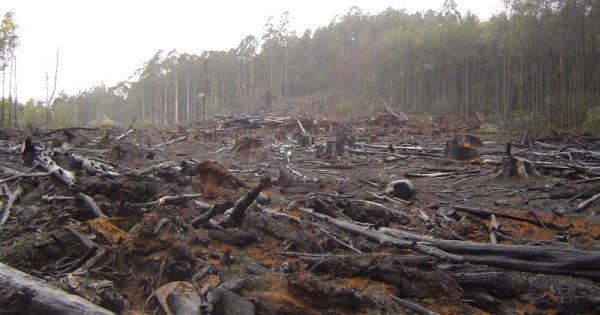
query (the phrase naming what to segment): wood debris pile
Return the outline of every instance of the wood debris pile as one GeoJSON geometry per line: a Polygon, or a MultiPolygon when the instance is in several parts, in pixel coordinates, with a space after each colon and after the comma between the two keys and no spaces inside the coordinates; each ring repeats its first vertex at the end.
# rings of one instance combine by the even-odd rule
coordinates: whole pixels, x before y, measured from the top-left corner
{"type": "Polygon", "coordinates": [[[68,128],[46,131],[8,130],[0,148],[0,313],[40,312],[102,314],[118,313],[129,314],[411,314],[471,314],[485,312],[500,314],[574,313],[593,314],[600,310],[600,247],[600,221],[597,214],[600,204],[600,138],[561,131],[535,138],[529,133],[458,133],[436,121],[418,122],[390,109],[372,120],[332,121],[303,117],[219,117],[208,123],[168,129],[68,128]],[[432,138],[432,130],[442,130],[440,135],[432,138]]]}

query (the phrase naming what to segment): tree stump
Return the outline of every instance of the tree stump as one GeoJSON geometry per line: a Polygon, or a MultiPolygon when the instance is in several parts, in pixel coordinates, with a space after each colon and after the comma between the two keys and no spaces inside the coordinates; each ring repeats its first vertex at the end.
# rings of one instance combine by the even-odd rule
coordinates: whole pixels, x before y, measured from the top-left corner
{"type": "Polygon", "coordinates": [[[415,188],[411,181],[407,180],[396,180],[389,183],[386,188],[386,194],[392,197],[403,199],[409,199],[413,197],[416,193],[415,188]]]}
{"type": "Polygon", "coordinates": [[[493,178],[504,177],[518,177],[529,178],[532,176],[538,176],[540,175],[535,168],[532,162],[526,159],[512,156],[511,147],[512,149],[512,145],[509,141],[506,146],[506,156],[504,157],[504,161],[498,173],[493,178]]]}
{"type": "Polygon", "coordinates": [[[296,132],[292,137],[292,140],[295,141],[298,146],[302,147],[306,147],[310,145],[310,138],[306,135],[300,132],[296,132]]]}
{"type": "Polygon", "coordinates": [[[333,159],[331,160],[337,159],[338,156],[344,151],[343,146],[343,142],[333,141],[327,141],[325,145],[325,147],[322,147],[316,151],[316,157],[322,159],[333,159]]]}
{"type": "Polygon", "coordinates": [[[467,142],[463,142],[454,140],[451,140],[446,143],[446,146],[444,152],[444,158],[453,160],[457,160],[461,161],[470,160],[477,158],[478,154],[477,150],[469,146],[465,146],[467,142]]]}
{"type": "Polygon", "coordinates": [[[258,153],[264,151],[264,147],[262,141],[258,139],[250,137],[243,137],[237,139],[233,148],[232,151],[238,154],[253,154],[258,153]]]}
{"type": "Polygon", "coordinates": [[[217,142],[218,140],[218,136],[216,130],[208,131],[204,130],[206,131],[203,131],[203,139],[208,142],[217,142]]]}
{"type": "Polygon", "coordinates": [[[483,147],[483,143],[482,142],[478,137],[472,135],[466,134],[458,135],[460,134],[458,134],[453,136],[451,140],[455,141],[462,147],[470,147],[468,148],[477,147],[483,147]]]}

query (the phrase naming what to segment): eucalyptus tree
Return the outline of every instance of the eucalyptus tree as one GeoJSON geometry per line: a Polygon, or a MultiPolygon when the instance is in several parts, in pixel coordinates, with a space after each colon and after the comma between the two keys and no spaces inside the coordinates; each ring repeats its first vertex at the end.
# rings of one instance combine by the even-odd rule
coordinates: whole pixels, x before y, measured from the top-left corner
{"type": "MultiPolygon", "coordinates": [[[[10,11],[5,13],[0,25],[0,69],[2,72],[2,99],[0,119],[0,124],[3,128],[5,125],[5,89],[6,69],[10,64],[11,68],[11,73],[14,59],[14,54],[15,50],[18,45],[18,37],[16,33],[17,25],[13,19],[14,13],[10,11]]],[[[12,75],[10,75],[9,81],[12,81],[12,75]]]]}
{"type": "Polygon", "coordinates": [[[241,103],[245,106],[250,106],[252,109],[254,104],[253,95],[255,74],[254,69],[257,55],[258,43],[257,39],[252,35],[248,35],[241,41],[236,50],[236,56],[238,60],[239,67],[238,76],[238,96],[241,103]]]}
{"type": "Polygon", "coordinates": [[[447,0],[441,10],[411,13],[401,10],[388,9],[378,14],[368,14],[355,7],[346,14],[315,30],[308,30],[300,36],[289,30],[290,14],[285,12],[277,21],[272,17],[267,20],[260,40],[252,35],[244,37],[236,48],[225,51],[207,51],[197,54],[178,54],[174,51],[164,56],[160,50],[138,71],[128,87],[123,106],[141,114],[143,120],[161,124],[188,122],[209,114],[250,110],[260,103],[269,88],[275,102],[284,98],[334,91],[343,104],[340,108],[359,114],[385,103],[416,114],[461,114],[468,118],[477,112],[500,117],[507,125],[512,123],[526,127],[535,123],[568,128],[600,122],[600,0],[504,0],[505,9],[484,22],[471,13],[460,14],[454,1],[447,0]]]}

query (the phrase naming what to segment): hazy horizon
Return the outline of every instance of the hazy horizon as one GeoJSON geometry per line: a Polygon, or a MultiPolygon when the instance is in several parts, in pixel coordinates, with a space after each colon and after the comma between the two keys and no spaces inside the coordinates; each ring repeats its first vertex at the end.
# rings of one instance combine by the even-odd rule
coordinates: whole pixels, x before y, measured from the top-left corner
{"type": "MultiPolygon", "coordinates": [[[[203,5],[197,2],[180,0],[167,2],[149,1],[145,2],[137,1],[119,2],[112,0],[99,2],[39,1],[7,0],[0,7],[0,12],[13,11],[15,20],[19,27],[17,31],[20,44],[16,52],[17,63],[18,96],[21,101],[31,98],[43,100],[46,93],[46,71],[52,80],[56,58],[56,48],[60,49],[57,91],[73,94],[96,85],[104,84],[111,86],[128,78],[159,50],[169,51],[174,49],[181,53],[199,54],[208,50],[228,50],[237,46],[246,35],[253,35],[260,39],[263,32],[263,26],[269,17],[273,16],[276,24],[282,12],[289,11],[291,15],[290,28],[300,35],[306,30],[328,25],[335,17],[345,15],[351,7],[356,6],[366,13],[376,14],[388,8],[405,9],[410,13],[431,9],[440,10],[445,0],[401,1],[352,1],[318,2],[313,0],[300,2],[266,1],[243,2],[225,1],[203,5]]],[[[498,12],[499,6],[497,1],[456,0],[460,12],[465,14],[468,10],[484,20],[498,12]]]]}

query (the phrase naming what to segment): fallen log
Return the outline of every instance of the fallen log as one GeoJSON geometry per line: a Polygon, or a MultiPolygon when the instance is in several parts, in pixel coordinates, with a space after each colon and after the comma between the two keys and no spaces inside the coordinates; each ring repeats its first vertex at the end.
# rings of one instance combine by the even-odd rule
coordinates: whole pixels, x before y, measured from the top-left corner
{"type": "Polygon", "coordinates": [[[136,120],[137,119],[134,119],[126,131],[126,132],[121,135],[116,137],[115,140],[118,141],[122,140],[126,137],[132,133],[133,133],[134,130],[132,129],[134,124],[136,120]]]}
{"type": "Polygon", "coordinates": [[[71,172],[62,168],[48,156],[44,154],[40,154],[35,158],[45,170],[63,182],[70,189],[75,189],[77,185],[77,180],[74,173],[71,172]]]}
{"type": "Polygon", "coordinates": [[[106,218],[107,217],[102,211],[93,198],[81,192],[77,194],[77,199],[81,202],[85,204],[88,208],[90,210],[94,213],[94,215],[98,217],[102,217],[106,218]]]}
{"type": "Polygon", "coordinates": [[[227,210],[233,207],[235,205],[230,201],[226,201],[221,203],[217,204],[211,206],[210,209],[192,221],[191,224],[194,228],[199,228],[206,222],[216,215],[224,213],[227,210]]]}
{"type": "Polygon", "coordinates": [[[432,208],[436,209],[440,207],[445,206],[451,207],[460,212],[466,212],[484,218],[488,218],[492,215],[499,217],[526,222],[530,224],[546,228],[550,228],[558,230],[565,230],[569,228],[569,226],[561,226],[556,224],[552,222],[546,222],[536,219],[537,220],[522,217],[501,212],[492,210],[488,210],[484,209],[467,207],[442,204],[436,204],[431,206],[432,208]]]}
{"type": "Polygon", "coordinates": [[[16,174],[5,179],[1,180],[0,179],[0,184],[3,184],[10,181],[21,178],[36,177],[42,177],[50,175],[50,173],[42,172],[34,172],[32,173],[28,173],[16,174]]]}
{"type": "Polygon", "coordinates": [[[183,136],[181,137],[164,142],[153,146],[152,149],[159,149],[163,148],[168,145],[178,142],[184,141],[187,140],[187,136],[183,136]]]}
{"type": "Polygon", "coordinates": [[[129,205],[136,206],[158,206],[173,205],[188,201],[193,200],[202,196],[202,194],[185,194],[177,196],[164,196],[154,201],[143,203],[133,203],[129,205]]]}
{"type": "Polygon", "coordinates": [[[475,242],[433,239],[425,236],[390,228],[379,227],[379,231],[369,227],[361,226],[350,221],[334,218],[315,212],[311,209],[299,208],[303,212],[320,219],[350,233],[357,234],[383,245],[390,245],[398,248],[409,249],[442,259],[448,260],[455,263],[461,263],[465,262],[527,272],[585,277],[593,279],[600,279],[600,271],[597,267],[600,262],[600,252],[525,245],[484,244],[475,242]]]}
{"type": "Polygon", "coordinates": [[[588,208],[598,200],[600,199],[600,193],[595,195],[581,203],[575,208],[575,212],[580,212],[588,208]]]}
{"type": "Polygon", "coordinates": [[[435,315],[435,313],[430,311],[423,307],[419,305],[399,298],[393,295],[389,296],[396,302],[406,308],[418,314],[423,315],[435,315]]]}
{"type": "Polygon", "coordinates": [[[119,173],[113,171],[112,167],[110,165],[89,159],[79,154],[72,152],[69,155],[73,160],[80,164],[82,168],[86,170],[90,174],[94,175],[99,174],[107,176],[119,176],[119,173]]]}
{"type": "Polygon", "coordinates": [[[55,133],[66,131],[79,130],[87,130],[94,131],[99,129],[95,127],[82,126],[78,126],[80,127],[67,127],[55,129],[47,132],[42,135],[47,136],[49,136],[55,133]]]}
{"type": "Polygon", "coordinates": [[[98,306],[78,296],[71,294],[59,289],[43,280],[38,279],[2,263],[0,263],[0,286],[19,290],[28,290],[32,296],[30,302],[25,306],[24,313],[28,314],[71,315],[69,314],[94,315],[106,315],[114,313],[98,306]]]}

